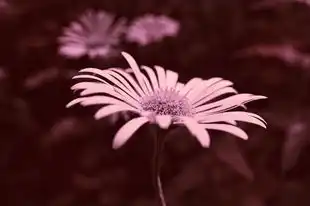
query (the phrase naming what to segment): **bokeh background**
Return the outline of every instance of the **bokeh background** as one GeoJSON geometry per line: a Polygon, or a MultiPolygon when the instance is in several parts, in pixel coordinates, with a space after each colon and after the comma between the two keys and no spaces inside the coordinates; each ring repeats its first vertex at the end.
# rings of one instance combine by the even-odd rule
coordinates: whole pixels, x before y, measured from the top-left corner
{"type": "Polygon", "coordinates": [[[152,177],[152,155],[153,141],[147,126],[142,127],[123,148],[114,151],[111,146],[113,135],[126,120],[121,117],[96,121],[92,118],[96,108],[83,108],[79,106],[68,109],[64,107],[74,96],[70,88],[73,83],[71,76],[84,67],[97,67],[103,69],[113,66],[127,66],[120,54],[112,57],[92,58],[86,56],[72,59],[59,54],[59,39],[64,29],[88,10],[107,11],[130,22],[137,17],[147,14],[165,15],[179,22],[180,29],[177,35],[144,46],[134,43],[122,42],[119,47],[133,55],[140,64],[152,66],[156,64],[179,73],[182,82],[194,77],[208,78],[218,76],[233,81],[239,92],[266,95],[269,99],[248,104],[248,109],[264,117],[268,123],[267,130],[252,125],[240,124],[250,136],[248,142],[220,132],[212,132],[212,143],[210,149],[203,149],[193,137],[182,128],[169,136],[162,157],[162,180],[168,206],[277,206],[310,206],[309,116],[310,60],[310,3],[306,0],[151,0],[12,0],[2,1],[0,5],[0,191],[0,206],[156,206],[152,177]]]}

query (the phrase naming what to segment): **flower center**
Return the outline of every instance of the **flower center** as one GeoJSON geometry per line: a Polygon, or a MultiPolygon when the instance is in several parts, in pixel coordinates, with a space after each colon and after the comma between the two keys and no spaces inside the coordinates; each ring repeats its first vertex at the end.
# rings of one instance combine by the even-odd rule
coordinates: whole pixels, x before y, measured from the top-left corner
{"type": "Polygon", "coordinates": [[[172,90],[160,90],[149,96],[144,97],[141,102],[142,109],[149,112],[153,112],[157,115],[162,115],[181,116],[190,116],[191,114],[191,108],[186,97],[180,96],[176,91],[172,90]]]}

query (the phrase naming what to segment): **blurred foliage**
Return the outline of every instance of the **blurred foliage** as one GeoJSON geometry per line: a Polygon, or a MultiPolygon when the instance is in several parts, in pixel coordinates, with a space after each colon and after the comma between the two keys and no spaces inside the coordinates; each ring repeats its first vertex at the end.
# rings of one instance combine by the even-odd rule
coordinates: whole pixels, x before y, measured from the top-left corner
{"type": "Polygon", "coordinates": [[[182,82],[197,75],[203,78],[218,76],[234,81],[238,91],[268,96],[269,100],[249,105],[249,109],[262,115],[268,122],[267,130],[244,124],[250,138],[247,142],[219,132],[212,132],[212,145],[210,149],[202,149],[183,127],[169,135],[163,155],[162,179],[165,193],[169,206],[200,206],[204,205],[227,206],[310,206],[309,120],[310,84],[309,65],[291,64],[277,56],[251,55],[239,55],[246,49],[261,45],[289,44],[298,45],[298,50],[304,55],[308,56],[310,41],[310,6],[299,1],[276,1],[271,4],[257,0],[155,0],[74,0],[7,0],[0,12],[1,44],[0,55],[0,139],[0,178],[1,192],[0,205],[7,206],[153,206],[155,197],[151,174],[152,138],[146,125],[124,147],[115,151],[110,147],[114,133],[125,121],[121,119],[113,124],[108,120],[95,121],[92,117],[95,108],[80,108],[66,109],[65,104],[74,97],[70,90],[72,74],[84,67],[94,67],[125,66],[125,61],[118,57],[106,60],[83,58],[76,60],[66,59],[57,54],[57,39],[64,27],[77,18],[87,9],[104,10],[129,20],[147,13],[164,14],[180,21],[181,28],[179,36],[143,47],[133,44],[124,44],[122,49],[132,54],[140,64],[151,65],[157,64],[180,73],[182,82]]]}

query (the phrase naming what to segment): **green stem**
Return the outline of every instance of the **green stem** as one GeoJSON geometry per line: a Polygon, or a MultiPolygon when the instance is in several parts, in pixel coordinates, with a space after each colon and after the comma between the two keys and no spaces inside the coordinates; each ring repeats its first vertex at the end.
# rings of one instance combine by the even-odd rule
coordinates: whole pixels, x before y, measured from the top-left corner
{"type": "Polygon", "coordinates": [[[153,155],[154,171],[154,183],[157,193],[158,191],[158,195],[161,205],[162,206],[166,206],[166,203],[164,195],[161,181],[160,176],[160,155],[163,149],[164,143],[164,138],[160,133],[160,129],[157,129],[156,134],[154,138],[154,151],[153,155]]]}

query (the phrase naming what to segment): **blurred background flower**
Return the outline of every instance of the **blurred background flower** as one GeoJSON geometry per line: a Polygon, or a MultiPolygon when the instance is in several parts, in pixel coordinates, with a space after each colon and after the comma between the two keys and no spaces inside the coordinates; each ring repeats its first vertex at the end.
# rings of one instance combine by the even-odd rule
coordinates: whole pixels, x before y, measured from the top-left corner
{"type": "Polygon", "coordinates": [[[115,17],[111,14],[104,11],[98,11],[98,12],[89,10],[82,14],[79,20],[71,23],[68,27],[64,29],[63,34],[59,39],[60,46],[59,51],[60,54],[71,58],[78,58],[87,55],[91,58],[99,57],[104,58],[110,57],[118,54],[118,47],[121,41],[121,36],[125,31],[125,19],[120,19],[117,21],[115,21],[115,17]]]}
{"type": "Polygon", "coordinates": [[[167,16],[163,15],[146,14],[133,20],[127,31],[126,36],[127,41],[131,42],[135,42],[142,46],[148,45],[148,44],[161,41],[163,38],[176,36],[178,34],[180,27],[180,23],[175,20],[174,20],[167,16]]]}
{"type": "Polygon", "coordinates": [[[253,46],[244,50],[239,53],[242,55],[246,55],[250,56],[255,55],[260,56],[264,58],[276,58],[284,62],[293,66],[299,66],[303,68],[305,68],[309,67],[310,63],[310,55],[302,52],[297,49],[293,44],[279,44],[277,45],[261,45],[253,46]]]}

